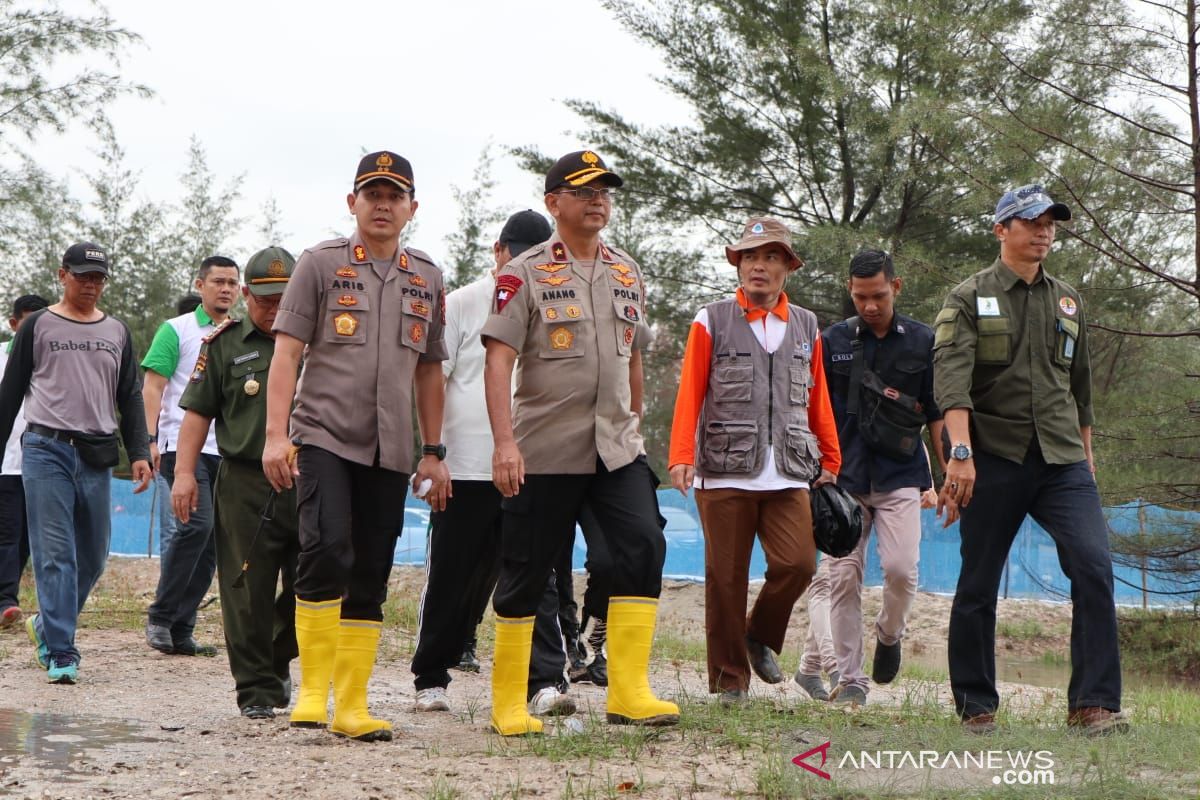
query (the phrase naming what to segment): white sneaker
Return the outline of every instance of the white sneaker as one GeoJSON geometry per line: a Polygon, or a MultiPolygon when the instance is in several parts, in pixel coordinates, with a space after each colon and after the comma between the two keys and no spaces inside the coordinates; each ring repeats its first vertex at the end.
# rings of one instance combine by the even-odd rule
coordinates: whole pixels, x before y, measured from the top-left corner
{"type": "Polygon", "coordinates": [[[573,698],[565,693],[560,693],[557,688],[550,686],[538,691],[528,705],[529,714],[536,716],[570,716],[576,712],[576,704],[573,698]]]}
{"type": "Polygon", "coordinates": [[[450,709],[445,689],[441,687],[432,687],[417,691],[415,707],[416,711],[422,712],[443,711],[449,711],[450,709]]]}

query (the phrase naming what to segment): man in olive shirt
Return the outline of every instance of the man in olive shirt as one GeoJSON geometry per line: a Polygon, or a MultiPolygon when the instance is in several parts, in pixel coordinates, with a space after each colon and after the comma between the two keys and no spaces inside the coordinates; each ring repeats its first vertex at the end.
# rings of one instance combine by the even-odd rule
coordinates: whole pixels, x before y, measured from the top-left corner
{"type": "Polygon", "coordinates": [[[215,418],[216,441],[222,458],[217,473],[215,501],[215,530],[218,582],[226,646],[242,715],[252,719],[273,719],[274,709],[288,706],[290,695],[289,664],[296,656],[294,583],[299,546],[295,489],[276,493],[263,474],[261,458],[265,442],[266,390],[275,342],[271,328],[296,260],[283,248],[269,247],[254,254],[247,263],[242,291],[249,317],[237,321],[229,319],[206,338],[179,404],[185,411],[176,446],[172,504],[176,516],[184,525],[203,499],[195,473],[210,425],[215,418]]]}
{"type": "Polygon", "coordinates": [[[999,259],[952,290],[935,322],[935,396],[951,443],[950,458],[939,505],[956,504],[961,508],[962,564],[949,624],[949,668],[956,709],[969,731],[991,732],[999,699],[995,686],[994,632],[998,587],[1011,544],[1027,513],[1055,539],[1064,572],[1071,581],[1073,616],[1071,643],[1072,675],[1068,689],[1068,724],[1093,736],[1128,726],[1120,713],[1121,679],[1108,533],[1093,472],[1091,378],[1086,325],[1080,296],[1072,287],[1048,274],[1042,266],[1056,233],[1056,222],[1071,219],[1067,206],[1053,202],[1041,186],[1029,185],[1005,193],[996,207],[993,231],[1000,244],[999,259]]]}
{"type": "Polygon", "coordinates": [[[504,736],[541,732],[543,723],[529,715],[525,704],[534,615],[546,582],[564,547],[569,547],[584,503],[593,511],[613,556],[612,591],[608,608],[608,722],[621,724],[660,725],[677,723],[679,708],[652,695],[647,674],[665,551],[654,490],[658,482],[647,464],[639,427],[643,380],[641,352],[651,337],[644,319],[644,282],[637,262],[599,239],[611,213],[611,192],[623,182],[593,151],[578,151],[562,157],[548,170],[544,203],[556,222],[557,235],[508,262],[497,274],[493,312],[480,333],[486,348],[484,383],[494,442],[493,480],[503,496],[501,571],[494,597],[497,624],[494,654],[492,728],[504,736]],[[510,382],[519,356],[515,394],[510,382]]]}

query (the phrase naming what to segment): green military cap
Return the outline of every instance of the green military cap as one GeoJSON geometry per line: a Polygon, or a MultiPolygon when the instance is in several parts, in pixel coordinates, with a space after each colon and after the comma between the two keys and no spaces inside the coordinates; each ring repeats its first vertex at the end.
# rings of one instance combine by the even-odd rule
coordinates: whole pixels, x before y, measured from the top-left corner
{"type": "Polygon", "coordinates": [[[259,251],[249,258],[245,270],[245,283],[251,293],[260,296],[280,294],[284,291],[293,271],[296,259],[284,248],[272,246],[259,251]]]}

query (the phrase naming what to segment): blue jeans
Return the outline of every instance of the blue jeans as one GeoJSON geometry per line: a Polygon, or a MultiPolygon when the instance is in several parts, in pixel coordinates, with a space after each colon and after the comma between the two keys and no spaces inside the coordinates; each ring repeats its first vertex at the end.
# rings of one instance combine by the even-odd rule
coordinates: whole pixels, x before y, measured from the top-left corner
{"type": "MultiPolygon", "coordinates": [[[[216,567],[213,497],[220,456],[201,454],[196,464],[197,506],[186,524],[175,521],[175,533],[163,541],[160,560],[160,575],[155,599],[147,611],[150,623],[170,628],[173,641],[180,642],[191,636],[195,625],[197,608],[211,586],[216,567]]],[[[162,454],[159,470],[170,485],[174,482],[175,452],[162,454]]]]}
{"type": "Polygon", "coordinates": [[[154,489],[156,493],[157,511],[159,526],[159,550],[160,556],[166,552],[175,533],[177,525],[176,519],[173,513],[171,499],[171,485],[160,470],[154,476],[154,489]]]}
{"type": "Polygon", "coordinates": [[[1047,464],[1035,439],[1021,465],[980,450],[974,453],[977,479],[974,495],[968,507],[962,509],[960,522],[962,566],[949,620],[949,675],[957,712],[963,717],[996,711],[1000,700],[995,685],[995,636],[997,597],[1002,574],[1015,534],[1028,514],[1054,539],[1062,568],[1071,583],[1072,617],[1070,648],[1072,669],[1067,693],[1069,710],[1096,706],[1119,712],[1122,689],[1117,624],[1107,526],[1096,485],[1086,463],[1047,464]]]}
{"type": "Polygon", "coordinates": [[[111,470],[91,467],[84,463],[73,445],[26,431],[23,437],[23,481],[39,610],[37,624],[41,637],[52,656],[71,656],[78,660],[79,652],[75,645],[78,616],[95,584],[104,570],[109,549],[111,528],[110,488],[111,470]]]}

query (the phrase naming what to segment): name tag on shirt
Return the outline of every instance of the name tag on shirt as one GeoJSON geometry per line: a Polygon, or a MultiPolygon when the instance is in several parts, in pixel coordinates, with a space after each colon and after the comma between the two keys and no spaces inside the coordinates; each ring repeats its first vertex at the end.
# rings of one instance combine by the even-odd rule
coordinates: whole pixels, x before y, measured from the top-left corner
{"type": "Polygon", "coordinates": [[[1000,316],[1000,311],[997,297],[985,297],[979,296],[977,299],[977,311],[979,316],[1000,316]]]}

